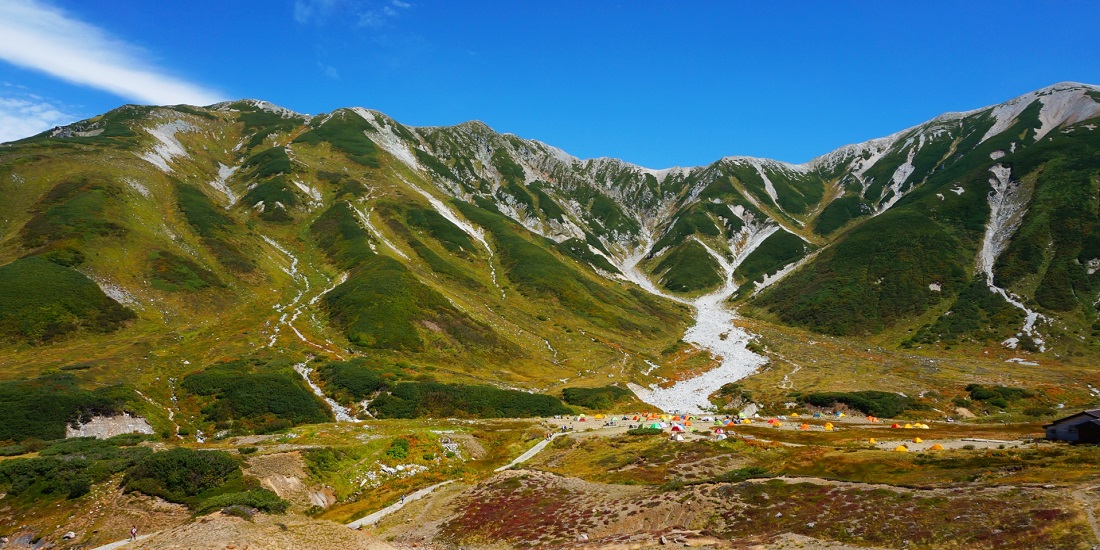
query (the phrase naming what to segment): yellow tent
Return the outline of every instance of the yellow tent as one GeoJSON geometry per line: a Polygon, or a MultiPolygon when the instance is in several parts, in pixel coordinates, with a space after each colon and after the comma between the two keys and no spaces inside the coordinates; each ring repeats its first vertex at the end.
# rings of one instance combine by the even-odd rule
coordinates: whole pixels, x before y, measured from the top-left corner
{"type": "Polygon", "coordinates": [[[833,431],[834,427],[832,423],[826,423],[824,426],[824,430],[827,431],[833,431]]]}
{"type": "Polygon", "coordinates": [[[838,418],[842,418],[846,416],[846,414],[842,412],[841,411],[838,415],[838,418]]]}
{"type": "Polygon", "coordinates": [[[894,448],[895,453],[896,452],[908,452],[908,448],[903,445],[900,445],[894,448]]]}
{"type": "Polygon", "coordinates": [[[605,416],[601,414],[597,414],[596,416],[595,414],[595,419],[603,419],[604,417],[605,416]]]}
{"type": "Polygon", "coordinates": [[[916,437],[912,439],[913,443],[922,443],[923,441],[920,437],[916,437]]]}
{"type": "Polygon", "coordinates": [[[912,424],[907,423],[907,424],[904,425],[904,428],[908,429],[912,429],[913,428],[912,424]]]}
{"type": "Polygon", "coordinates": [[[940,451],[944,449],[940,444],[936,443],[929,448],[928,451],[940,451]]]}
{"type": "Polygon", "coordinates": [[[782,423],[780,421],[776,421],[773,425],[776,429],[777,428],[781,427],[782,423]]]}
{"type": "Polygon", "coordinates": [[[792,417],[796,418],[800,416],[799,415],[798,413],[792,413],[791,416],[792,417]]]}
{"type": "Polygon", "coordinates": [[[872,438],[869,439],[869,444],[876,444],[876,439],[872,437],[872,438]]]}

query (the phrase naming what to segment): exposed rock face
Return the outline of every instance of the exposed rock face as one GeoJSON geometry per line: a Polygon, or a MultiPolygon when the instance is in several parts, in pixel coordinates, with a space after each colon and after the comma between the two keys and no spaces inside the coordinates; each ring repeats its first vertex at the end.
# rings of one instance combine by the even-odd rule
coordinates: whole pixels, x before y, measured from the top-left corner
{"type": "Polygon", "coordinates": [[[151,425],[142,417],[135,417],[123,412],[122,415],[110,417],[106,416],[95,416],[88,423],[79,425],[75,428],[70,425],[66,427],[66,437],[95,437],[104,439],[118,435],[132,433],[151,434],[155,433],[151,425]]]}

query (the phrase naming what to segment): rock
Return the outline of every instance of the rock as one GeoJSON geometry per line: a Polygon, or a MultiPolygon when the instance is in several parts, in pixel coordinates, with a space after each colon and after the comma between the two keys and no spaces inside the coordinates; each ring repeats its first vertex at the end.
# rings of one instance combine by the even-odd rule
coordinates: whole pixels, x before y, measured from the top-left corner
{"type": "Polygon", "coordinates": [[[659,544],[662,545],[666,545],[668,544],[668,540],[663,536],[662,535],[659,539],[659,544]]]}
{"type": "Polygon", "coordinates": [[[808,528],[814,528],[816,524],[816,522],[810,522],[806,524],[808,528]]]}
{"type": "Polygon", "coordinates": [[[65,540],[70,540],[76,538],[76,536],[75,532],[71,531],[69,531],[64,534],[62,538],[65,540]]]}
{"type": "Polygon", "coordinates": [[[778,518],[783,516],[782,512],[777,512],[775,516],[776,517],[778,518]]]}

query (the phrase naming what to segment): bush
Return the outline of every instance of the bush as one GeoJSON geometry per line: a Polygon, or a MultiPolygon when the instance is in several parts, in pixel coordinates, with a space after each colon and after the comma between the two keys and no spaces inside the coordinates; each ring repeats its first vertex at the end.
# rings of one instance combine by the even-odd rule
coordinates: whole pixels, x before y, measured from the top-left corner
{"type": "Polygon", "coordinates": [[[913,402],[911,398],[895,393],[869,390],[845,393],[841,392],[828,392],[807,394],[798,398],[801,402],[820,407],[833,407],[840,402],[865,414],[880,417],[895,417],[908,408],[912,406],[913,402]]]}
{"type": "Polygon", "coordinates": [[[572,413],[559,400],[549,395],[533,394],[515,390],[504,390],[487,386],[448,384],[428,381],[400,382],[393,387],[390,394],[382,394],[371,402],[370,409],[374,415],[385,418],[448,417],[471,418],[507,418],[542,417],[572,413]]]}
{"type": "Polygon", "coordinates": [[[43,374],[37,379],[0,381],[0,428],[0,441],[22,441],[30,439],[50,440],[64,438],[66,424],[81,419],[87,420],[96,415],[115,415],[121,413],[127,402],[136,397],[130,389],[120,386],[112,386],[91,391],[79,389],[75,376],[70,373],[43,374]]]}
{"type": "Polygon", "coordinates": [[[246,428],[262,433],[275,431],[300,424],[331,421],[331,412],[311,391],[297,373],[289,368],[265,363],[259,360],[238,360],[214,365],[200,372],[185,376],[180,386],[197,395],[214,397],[213,402],[201,409],[206,420],[213,422],[240,422],[246,428]]]}
{"type": "Polygon", "coordinates": [[[616,402],[628,400],[635,394],[628,389],[615,386],[605,386],[594,388],[563,388],[563,399],[567,404],[592,409],[610,409],[616,402]]]}
{"type": "Polygon", "coordinates": [[[184,448],[176,448],[172,450],[150,454],[127,471],[123,484],[126,491],[138,491],[151,496],[157,496],[172,502],[194,505],[196,497],[203,493],[223,486],[233,478],[241,476],[240,465],[228,453],[217,451],[195,451],[184,448]]]}
{"type": "Polygon", "coordinates": [[[22,458],[0,461],[0,492],[5,492],[12,496],[25,496],[34,502],[44,496],[62,495],[70,499],[78,498],[88,493],[93,484],[105,481],[113,475],[130,467],[152,452],[146,448],[127,445],[127,440],[84,438],[77,438],[58,442],[41,450],[41,456],[33,458],[22,458]]]}
{"type": "Polygon", "coordinates": [[[297,143],[317,144],[327,142],[331,144],[333,148],[343,152],[350,160],[369,168],[376,168],[380,166],[377,146],[365,135],[363,131],[375,129],[372,125],[360,116],[349,111],[341,110],[322,120],[313,129],[302,134],[293,141],[297,143]]]}
{"type": "Polygon", "coordinates": [[[105,333],[117,330],[127,321],[136,317],[134,313],[109,297],[95,283],[82,273],[32,255],[0,267],[0,305],[0,340],[6,339],[47,342],[80,330],[105,333]]]}
{"type": "Polygon", "coordinates": [[[228,493],[215,496],[205,500],[195,508],[196,515],[202,515],[220,509],[244,507],[253,508],[265,513],[274,514],[284,514],[289,506],[289,502],[280,498],[277,494],[269,490],[260,488],[241,492],[228,493]]]}
{"type": "Polygon", "coordinates": [[[659,428],[653,428],[642,427],[631,429],[626,432],[627,435],[636,436],[644,436],[659,435],[663,433],[663,430],[659,428]]]}
{"type": "Polygon", "coordinates": [[[410,448],[410,444],[408,440],[403,438],[395,438],[392,442],[390,446],[385,452],[385,456],[394,460],[400,460],[404,459],[408,456],[410,448]]]}
{"type": "Polygon", "coordinates": [[[211,287],[223,286],[214,274],[191,260],[165,251],[156,251],[150,257],[151,283],[154,288],[169,291],[196,291],[211,287]]]}

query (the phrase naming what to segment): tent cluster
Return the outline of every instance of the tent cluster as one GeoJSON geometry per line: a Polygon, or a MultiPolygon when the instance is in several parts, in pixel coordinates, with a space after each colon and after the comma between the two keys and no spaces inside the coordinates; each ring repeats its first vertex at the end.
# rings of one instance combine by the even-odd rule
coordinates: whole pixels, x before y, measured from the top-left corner
{"type": "Polygon", "coordinates": [[[930,429],[929,425],[922,423],[917,423],[913,424],[907,423],[903,425],[905,426],[895,423],[890,427],[897,430],[902,428],[907,429],[930,429]]]}

